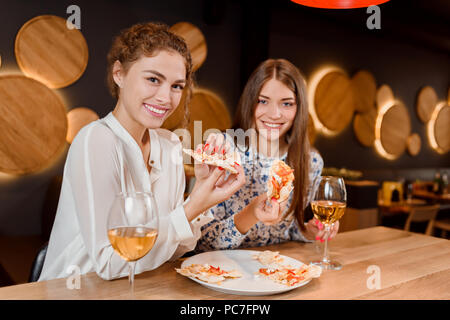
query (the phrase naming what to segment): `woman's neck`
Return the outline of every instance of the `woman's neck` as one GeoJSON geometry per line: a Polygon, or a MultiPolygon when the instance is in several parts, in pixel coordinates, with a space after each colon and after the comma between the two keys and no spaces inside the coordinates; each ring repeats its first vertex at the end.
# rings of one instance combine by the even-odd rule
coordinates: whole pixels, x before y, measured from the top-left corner
{"type": "Polygon", "coordinates": [[[133,138],[141,149],[147,144],[149,143],[150,138],[147,129],[138,123],[133,119],[132,119],[119,100],[115,108],[112,113],[115,117],[120,123],[128,132],[133,138]]]}

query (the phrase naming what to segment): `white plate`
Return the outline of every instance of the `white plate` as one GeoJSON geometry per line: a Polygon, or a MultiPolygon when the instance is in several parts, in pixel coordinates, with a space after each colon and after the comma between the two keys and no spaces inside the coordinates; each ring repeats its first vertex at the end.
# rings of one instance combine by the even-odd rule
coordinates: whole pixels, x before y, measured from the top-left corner
{"type": "MultiPolygon", "coordinates": [[[[229,294],[257,296],[264,295],[270,295],[285,292],[305,285],[311,281],[310,279],[293,286],[286,286],[260,276],[255,278],[255,272],[264,267],[266,267],[252,257],[255,254],[261,253],[261,251],[249,250],[220,250],[218,251],[204,252],[188,258],[181,264],[181,268],[194,264],[209,264],[224,270],[239,270],[242,274],[242,278],[228,279],[224,280],[221,285],[207,283],[193,277],[188,277],[191,279],[210,289],[229,294]]],[[[284,259],[283,263],[291,266],[297,268],[301,267],[304,263],[289,257],[281,255],[284,259]]]]}

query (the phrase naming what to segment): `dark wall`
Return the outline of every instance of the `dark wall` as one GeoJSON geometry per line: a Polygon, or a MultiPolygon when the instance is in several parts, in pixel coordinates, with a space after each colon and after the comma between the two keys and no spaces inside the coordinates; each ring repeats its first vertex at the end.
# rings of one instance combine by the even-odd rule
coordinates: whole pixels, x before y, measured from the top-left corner
{"type": "MultiPolygon", "coordinates": [[[[415,31],[411,32],[409,38],[395,33],[399,27],[388,27],[387,21],[398,20],[389,10],[382,10],[382,26],[386,33],[371,34],[364,28],[367,15],[362,10],[332,12],[298,6],[287,0],[273,1],[232,1],[186,0],[108,1],[104,0],[86,1],[41,1],[23,0],[11,2],[1,0],[0,5],[0,19],[2,27],[0,31],[0,54],[2,58],[1,74],[18,71],[14,53],[15,36],[22,25],[35,16],[49,14],[67,17],[66,8],[74,3],[81,7],[81,30],[87,41],[89,49],[89,61],[86,71],[80,79],[69,87],[57,90],[65,99],[68,109],[83,106],[93,108],[101,118],[114,108],[114,102],[107,90],[105,83],[105,70],[106,56],[113,37],[118,31],[135,23],[146,21],[160,21],[171,25],[181,21],[188,21],[200,28],[206,37],[208,52],[207,59],[196,75],[198,85],[212,90],[222,98],[233,113],[243,86],[248,76],[258,63],[269,57],[282,57],[291,60],[308,76],[323,63],[336,63],[352,74],[359,69],[367,69],[375,75],[378,85],[386,83],[391,86],[396,97],[402,100],[409,108],[414,132],[419,133],[423,142],[422,150],[418,157],[413,158],[405,154],[397,161],[388,161],[378,156],[373,149],[364,148],[359,145],[350,127],[333,139],[318,137],[316,145],[324,157],[326,166],[344,166],[351,169],[397,167],[421,167],[430,168],[450,165],[449,156],[439,155],[430,149],[426,139],[425,128],[419,121],[414,111],[415,97],[420,87],[427,84],[433,86],[441,99],[445,99],[449,80],[449,57],[445,52],[426,37],[423,45],[414,38],[415,31]]],[[[44,205],[46,192],[52,178],[63,171],[65,153],[50,168],[40,173],[6,180],[0,176],[0,235],[13,234],[39,234],[41,230],[41,212],[44,205]]]]}
{"type": "Polygon", "coordinates": [[[363,147],[356,139],[351,124],[337,136],[333,137],[318,136],[315,145],[324,157],[326,166],[345,167],[350,169],[417,168],[450,167],[450,154],[441,155],[432,149],[428,141],[425,124],[420,121],[416,112],[416,98],[419,91],[423,86],[429,85],[434,88],[440,100],[446,100],[450,81],[450,71],[449,46],[445,46],[450,40],[450,31],[448,22],[440,24],[438,18],[431,22],[425,11],[422,15],[398,6],[398,0],[395,5],[388,3],[381,6],[381,30],[369,30],[366,26],[366,20],[370,15],[366,13],[366,9],[346,10],[329,10],[305,8],[294,4],[276,7],[272,12],[271,19],[269,53],[270,58],[285,58],[297,65],[307,79],[322,65],[334,65],[342,68],[351,76],[361,69],[369,70],[375,77],[378,87],[385,83],[392,88],[395,98],[403,102],[409,111],[413,131],[421,136],[422,148],[418,156],[412,157],[406,152],[399,158],[393,161],[387,160],[378,155],[374,148],[363,147]],[[429,29],[432,23],[433,29],[429,29]]]}

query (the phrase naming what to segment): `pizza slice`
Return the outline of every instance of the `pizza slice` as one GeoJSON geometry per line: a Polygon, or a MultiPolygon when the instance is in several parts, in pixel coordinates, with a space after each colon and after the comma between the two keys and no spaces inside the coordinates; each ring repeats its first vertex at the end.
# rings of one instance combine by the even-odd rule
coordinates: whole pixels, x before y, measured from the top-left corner
{"type": "Polygon", "coordinates": [[[228,278],[239,278],[243,276],[238,270],[232,270],[228,271],[224,270],[219,267],[215,267],[211,265],[207,264],[192,264],[183,268],[176,268],[175,270],[179,273],[184,276],[190,277],[194,277],[202,281],[209,283],[222,284],[220,283],[228,278]]]}
{"type": "Polygon", "coordinates": [[[267,182],[267,189],[268,187],[267,195],[269,199],[275,198],[279,203],[287,200],[289,196],[293,189],[294,173],[293,175],[294,170],[287,165],[284,161],[280,160],[275,160],[272,165],[269,171],[269,178],[267,182]]]}
{"type": "Polygon", "coordinates": [[[277,268],[260,268],[255,274],[256,276],[260,276],[264,277],[281,284],[289,286],[293,286],[309,280],[313,278],[319,278],[322,272],[322,268],[318,266],[314,265],[308,265],[304,264],[298,268],[294,268],[290,266],[284,266],[277,268]]]}
{"type": "Polygon", "coordinates": [[[183,149],[183,153],[184,152],[189,155],[193,158],[198,162],[221,167],[234,174],[238,173],[234,166],[236,164],[241,165],[241,159],[239,153],[235,151],[230,153],[220,154],[216,153],[211,155],[201,150],[196,151],[189,149],[183,149]]]}
{"type": "Polygon", "coordinates": [[[280,252],[269,251],[271,250],[266,250],[254,255],[253,254],[253,259],[258,260],[261,264],[265,266],[269,266],[280,265],[284,260],[284,258],[278,253],[280,252]]]}

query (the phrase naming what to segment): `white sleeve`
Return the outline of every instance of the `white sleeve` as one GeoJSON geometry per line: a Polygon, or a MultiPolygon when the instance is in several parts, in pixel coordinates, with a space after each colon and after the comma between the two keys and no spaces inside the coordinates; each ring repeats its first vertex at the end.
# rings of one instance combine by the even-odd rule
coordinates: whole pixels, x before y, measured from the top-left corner
{"type": "MultiPolygon", "coordinates": [[[[182,256],[186,252],[194,250],[198,240],[201,236],[201,227],[205,224],[212,220],[212,216],[208,210],[195,218],[189,223],[184,210],[184,205],[190,200],[189,196],[184,202],[185,180],[185,173],[183,165],[181,160],[181,165],[177,165],[177,176],[180,183],[177,183],[176,197],[177,201],[177,209],[171,212],[172,223],[179,237],[179,244],[171,259],[172,260],[182,256]]],[[[180,157],[181,155],[181,143],[180,145],[180,157]]]]}
{"type": "Polygon", "coordinates": [[[98,275],[104,279],[112,279],[128,275],[127,262],[115,254],[107,235],[107,220],[110,207],[114,200],[115,195],[121,191],[120,184],[120,166],[116,149],[117,143],[115,135],[106,127],[97,125],[84,128],[72,142],[67,170],[70,182],[78,219],[81,234],[89,256],[98,275]]]}

